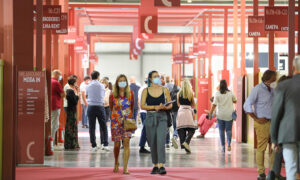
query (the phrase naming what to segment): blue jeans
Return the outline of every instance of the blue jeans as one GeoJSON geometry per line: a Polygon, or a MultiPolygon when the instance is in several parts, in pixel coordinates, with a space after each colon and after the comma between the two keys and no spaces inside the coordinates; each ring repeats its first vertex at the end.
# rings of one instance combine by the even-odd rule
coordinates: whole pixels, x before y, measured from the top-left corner
{"type": "Polygon", "coordinates": [[[82,104],[82,125],[87,125],[88,123],[88,119],[87,112],[88,106],[86,106],[82,104]]]}
{"type": "Polygon", "coordinates": [[[173,122],[173,126],[174,130],[173,137],[178,137],[178,132],[176,128],[177,128],[176,121],[178,112],[172,112],[173,122]]]}
{"type": "Polygon", "coordinates": [[[136,123],[137,121],[138,109],[134,109],[133,113],[133,117],[135,120],[136,123]]]}
{"type": "Polygon", "coordinates": [[[140,112],[141,121],[142,119],[143,128],[142,128],[140,140],[139,145],[141,147],[145,147],[145,145],[147,141],[146,131],[145,124],[146,117],[147,113],[143,112],[141,114],[140,112]]]}
{"type": "Polygon", "coordinates": [[[232,132],[232,126],[233,122],[232,120],[230,121],[219,120],[218,118],[219,130],[220,138],[222,147],[225,147],[225,132],[226,130],[227,140],[227,145],[230,146],[231,146],[232,132]]]}

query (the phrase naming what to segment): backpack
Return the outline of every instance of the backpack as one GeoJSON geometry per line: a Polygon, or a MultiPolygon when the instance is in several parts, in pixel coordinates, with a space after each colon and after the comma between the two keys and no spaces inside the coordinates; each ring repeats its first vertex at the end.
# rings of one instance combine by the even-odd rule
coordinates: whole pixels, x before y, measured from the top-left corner
{"type": "Polygon", "coordinates": [[[171,100],[174,101],[175,101],[172,105],[172,110],[170,111],[174,112],[177,112],[179,108],[177,102],[177,95],[179,91],[179,88],[175,85],[174,84],[172,91],[170,92],[171,100]]]}

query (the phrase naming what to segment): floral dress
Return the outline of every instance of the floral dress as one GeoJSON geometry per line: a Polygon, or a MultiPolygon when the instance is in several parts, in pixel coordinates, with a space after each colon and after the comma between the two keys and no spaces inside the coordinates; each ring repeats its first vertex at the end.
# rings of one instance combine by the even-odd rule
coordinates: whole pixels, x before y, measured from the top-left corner
{"type": "Polygon", "coordinates": [[[111,124],[111,129],[112,141],[120,141],[124,139],[125,138],[131,138],[132,134],[135,131],[126,131],[124,128],[123,116],[121,112],[121,109],[126,118],[133,118],[132,105],[133,107],[134,101],[133,94],[131,90],[131,94],[129,98],[124,97],[120,97],[114,98],[116,97],[111,96],[110,102],[112,103],[112,107],[111,124]],[[120,102],[122,105],[122,107],[120,107],[120,102]]]}

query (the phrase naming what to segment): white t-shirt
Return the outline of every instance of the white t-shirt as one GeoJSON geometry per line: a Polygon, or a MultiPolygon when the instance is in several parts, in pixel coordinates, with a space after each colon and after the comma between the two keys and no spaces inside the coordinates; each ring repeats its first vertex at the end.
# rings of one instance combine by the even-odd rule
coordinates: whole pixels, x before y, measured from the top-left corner
{"type": "Polygon", "coordinates": [[[237,100],[234,94],[230,91],[226,92],[226,94],[221,94],[220,91],[217,91],[214,98],[213,104],[217,106],[216,109],[217,109],[216,112],[217,119],[227,121],[231,121],[232,119],[232,114],[234,110],[233,101],[235,101],[237,100]]]}
{"type": "MultiPolygon", "coordinates": [[[[64,86],[64,91],[66,95],[66,92],[70,87],[68,83],[64,86]]],[[[65,95],[63,102],[64,100],[64,107],[67,107],[68,105],[67,100],[65,95]]]]}
{"type": "Polygon", "coordinates": [[[86,92],[86,90],[87,84],[84,82],[82,82],[80,86],[80,95],[81,99],[80,97],[81,103],[82,104],[84,105],[83,96],[82,97],[82,92],[86,92]]]}
{"type": "Polygon", "coordinates": [[[146,85],[142,86],[139,90],[138,95],[138,99],[140,111],[140,113],[146,113],[147,111],[146,110],[142,110],[141,107],[141,102],[142,94],[143,90],[147,88],[149,86],[146,85]]]}

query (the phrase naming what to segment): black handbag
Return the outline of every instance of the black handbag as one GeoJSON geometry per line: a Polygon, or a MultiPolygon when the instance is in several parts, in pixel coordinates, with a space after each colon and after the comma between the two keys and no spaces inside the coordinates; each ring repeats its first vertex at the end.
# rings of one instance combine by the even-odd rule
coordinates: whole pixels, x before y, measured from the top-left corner
{"type": "MultiPolygon", "coordinates": [[[[166,111],[167,119],[167,126],[170,127],[172,126],[173,122],[173,118],[171,114],[171,110],[166,110],[165,113],[166,111]]],[[[165,98],[165,102],[167,102],[167,99],[165,95],[165,90],[163,90],[165,98]]]]}
{"type": "Polygon", "coordinates": [[[171,114],[171,111],[169,110],[166,111],[167,117],[167,123],[168,127],[171,127],[173,123],[173,118],[171,114]]]}

